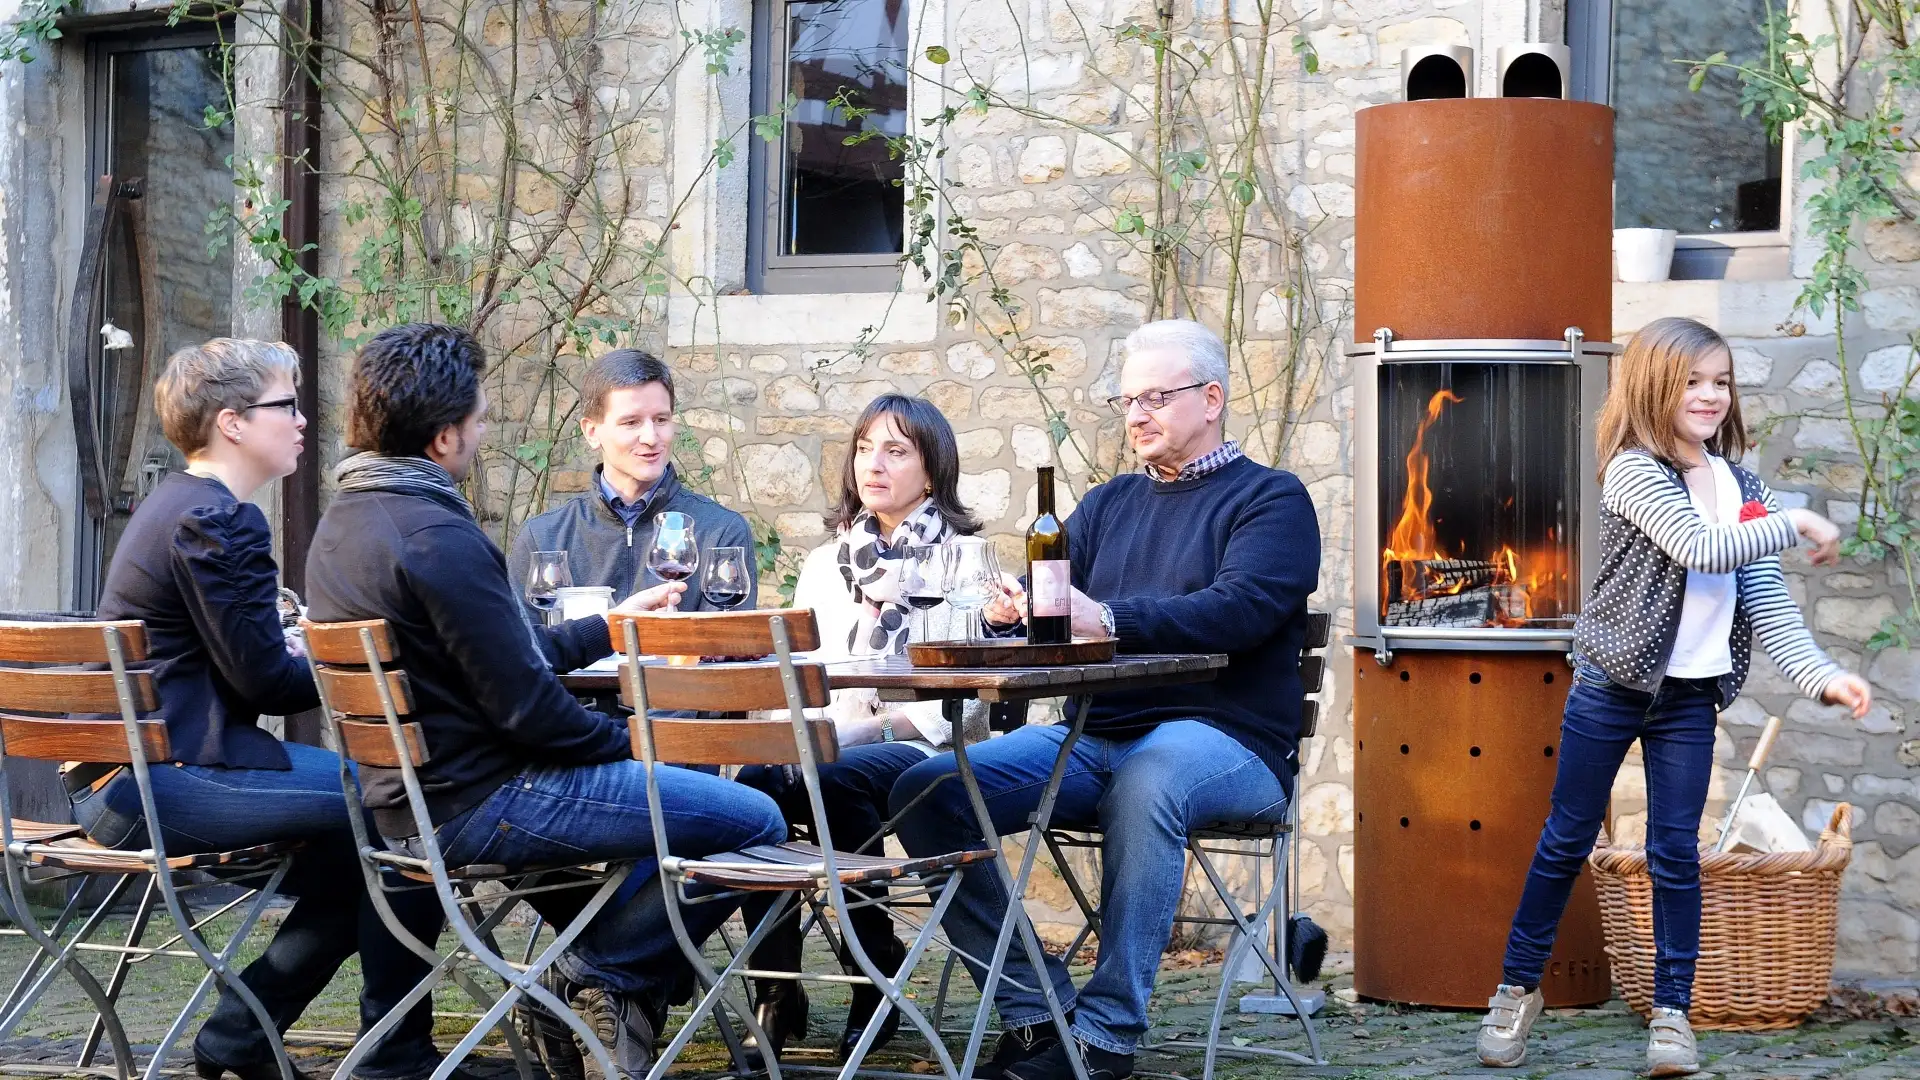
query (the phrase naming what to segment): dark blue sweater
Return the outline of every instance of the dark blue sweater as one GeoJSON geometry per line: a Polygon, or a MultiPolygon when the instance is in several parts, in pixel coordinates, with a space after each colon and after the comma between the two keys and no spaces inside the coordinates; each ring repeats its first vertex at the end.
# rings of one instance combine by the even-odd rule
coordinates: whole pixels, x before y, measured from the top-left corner
{"type": "Polygon", "coordinates": [[[1164,722],[1194,718],[1225,732],[1260,757],[1291,792],[1303,701],[1298,659],[1307,628],[1307,598],[1318,586],[1320,538],[1315,510],[1303,485],[1294,475],[1242,458],[1196,479],[1159,484],[1140,474],[1123,475],[1091,489],[1067,522],[1075,586],[1112,608],[1121,651],[1139,653],[1227,652],[1230,662],[1215,681],[1094,697],[1086,730],[1105,736],[1134,737],[1164,722]]]}

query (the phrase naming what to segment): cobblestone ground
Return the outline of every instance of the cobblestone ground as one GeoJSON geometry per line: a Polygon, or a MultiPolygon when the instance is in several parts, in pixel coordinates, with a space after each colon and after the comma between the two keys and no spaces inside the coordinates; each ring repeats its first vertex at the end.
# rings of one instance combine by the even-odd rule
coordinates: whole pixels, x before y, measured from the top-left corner
{"type": "MultiPolygon", "coordinates": [[[[1293,1075],[1364,1080],[1423,1077],[1501,1077],[1534,1080],[1628,1080],[1641,1074],[1645,1031],[1620,1001],[1599,1009],[1551,1011],[1535,1029],[1535,1049],[1527,1066],[1518,1070],[1481,1070],[1472,1056],[1477,1014],[1341,1001],[1351,977],[1337,973],[1321,980],[1329,1001],[1317,1021],[1327,1065],[1309,1068],[1267,1059],[1223,1058],[1218,1075],[1235,1080],[1293,1075]]],[[[1885,1018],[1811,1023],[1793,1031],[1759,1034],[1702,1033],[1707,1075],[1732,1080],[1920,1080],[1920,1019],[1885,1018]]],[[[63,977],[0,1048],[0,1073],[39,1076],[80,1075],[75,1061],[93,1016],[82,995],[63,977]]],[[[189,961],[157,959],[132,968],[120,1012],[143,1061],[187,997],[198,972],[189,961]]],[[[324,1080],[345,1051],[345,1032],[353,1024],[358,973],[351,963],[302,1019],[289,1041],[301,1069],[324,1080]]],[[[1219,967],[1173,962],[1164,970],[1154,1001],[1154,1038],[1205,1035],[1219,967]]],[[[844,1019],[845,990],[826,986],[813,992],[814,1018],[810,1037],[787,1055],[792,1064],[828,1065],[844,1019]]],[[[1281,1018],[1228,1015],[1226,1038],[1233,1044],[1307,1050],[1299,1027],[1281,1018]]],[[[1198,1078],[1203,1068],[1199,1051],[1170,1049],[1140,1054],[1137,1067],[1144,1073],[1198,1078]]],[[[919,1040],[903,1036],[896,1045],[869,1058],[875,1068],[936,1073],[919,1040]]],[[[678,1063],[680,1073],[717,1072],[725,1068],[725,1054],[711,1027],[678,1063]]],[[[441,991],[436,1000],[442,1046],[449,1046],[467,1029],[459,1010],[472,1007],[457,991],[441,991]]],[[[497,1037],[472,1062],[472,1071],[491,1080],[507,1080],[515,1073],[497,1037]]],[[[30,951],[24,938],[0,936],[0,971],[10,985],[30,951]]],[[[925,1008],[934,998],[937,963],[916,981],[916,998],[925,1008]]],[[[168,1074],[191,1075],[191,1057],[183,1047],[170,1056],[168,1074]]],[[[86,963],[104,981],[112,966],[111,956],[95,953],[86,963]]],[[[952,1014],[971,1016],[972,996],[955,990],[952,1014]]],[[[525,941],[525,929],[507,929],[502,944],[511,954],[525,941]]],[[[811,959],[819,971],[828,957],[821,949],[811,959]]],[[[124,924],[95,938],[115,941],[124,924]]],[[[266,937],[263,930],[249,944],[255,947],[266,937]]]]}

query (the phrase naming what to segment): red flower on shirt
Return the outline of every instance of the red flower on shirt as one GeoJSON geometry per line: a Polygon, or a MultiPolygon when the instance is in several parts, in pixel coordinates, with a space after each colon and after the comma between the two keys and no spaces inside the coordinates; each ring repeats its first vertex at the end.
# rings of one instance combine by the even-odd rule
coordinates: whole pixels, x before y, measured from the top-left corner
{"type": "Polygon", "coordinates": [[[1748,500],[1740,508],[1738,521],[1743,523],[1767,516],[1768,512],[1764,504],[1757,500],[1748,500]]]}

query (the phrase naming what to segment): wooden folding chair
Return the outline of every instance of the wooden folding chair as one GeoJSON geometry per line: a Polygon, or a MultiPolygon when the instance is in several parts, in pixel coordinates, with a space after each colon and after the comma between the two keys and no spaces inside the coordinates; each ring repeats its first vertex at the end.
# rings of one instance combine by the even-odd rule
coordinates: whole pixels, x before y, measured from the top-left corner
{"type": "MultiPolygon", "coordinates": [[[[1219,822],[1193,830],[1188,839],[1188,850],[1224,908],[1226,916],[1177,914],[1175,923],[1233,927],[1207,1037],[1203,1080],[1212,1080],[1218,1053],[1230,1053],[1279,1057],[1302,1064],[1324,1064],[1310,1010],[1303,1008],[1292,986],[1284,958],[1285,929],[1288,918],[1288,856],[1293,844],[1298,802],[1297,791],[1284,822],[1219,822]],[[1311,1057],[1276,1048],[1219,1044],[1226,1003],[1236,985],[1235,975],[1249,952],[1266,968],[1307,1035],[1311,1057]],[[1239,900],[1214,861],[1215,854],[1267,860],[1272,868],[1270,887],[1250,912],[1239,900]]],[[[1097,825],[1074,823],[1047,830],[1046,842],[1067,889],[1087,921],[1065,953],[1070,958],[1099,930],[1100,906],[1089,895],[1065,856],[1068,849],[1101,849],[1105,838],[1097,825]]],[[[1300,744],[1315,734],[1325,667],[1324,652],[1330,638],[1330,617],[1325,613],[1311,612],[1299,662],[1304,694],[1300,744]]],[[[1142,1043],[1143,1050],[1183,1043],[1178,1037],[1157,1043],[1142,1043]]]]}
{"type": "Polygon", "coordinates": [[[415,708],[408,676],[394,664],[398,653],[385,620],[321,623],[302,620],[310,663],[321,700],[324,720],[341,757],[341,780],[368,890],[382,919],[399,942],[435,966],[403,1000],[360,1038],[334,1074],[346,1077],[442,979],[450,977],[483,1008],[481,1016],[432,1074],[431,1080],[445,1080],[491,1029],[500,1028],[524,1080],[531,1078],[525,1050],[509,1016],[524,996],[545,1009],[580,1037],[607,1077],[619,1077],[608,1051],[582,1019],[538,981],[617,892],[633,868],[633,863],[592,863],[543,866],[447,865],[439,846],[417,770],[431,760],[422,724],[401,719],[415,708]],[[547,948],[524,964],[506,960],[492,938],[492,931],[520,901],[539,893],[588,888],[595,890],[575,918],[557,932],[547,948]],[[399,771],[416,827],[420,857],[393,851],[366,832],[362,796],[348,763],[399,771]],[[412,935],[392,911],[387,894],[407,888],[432,887],[460,944],[444,956],[412,935]],[[463,957],[473,958],[504,981],[506,990],[495,998],[459,968],[463,957]],[[502,888],[486,896],[487,910],[471,887],[481,882],[494,882],[502,888]]]}
{"type": "MultiPolygon", "coordinates": [[[[838,759],[833,725],[805,715],[830,701],[824,665],[794,662],[794,651],[818,648],[818,629],[811,610],[791,610],[610,616],[613,638],[623,653],[621,700],[636,710],[630,725],[637,756],[649,765],[648,795],[663,885],[682,903],[710,902],[751,890],[792,893],[775,906],[717,973],[687,932],[677,904],[667,905],[672,927],[706,992],[652,1069],[654,1078],[664,1074],[709,1013],[722,1003],[746,1024],[759,1046],[772,1045],[749,1009],[728,989],[731,979],[751,978],[870,984],[881,992],[882,1002],[838,1074],[844,1079],[856,1075],[889,1010],[898,1009],[919,1029],[947,1075],[957,1079],[956,1067],[934,1027],[904,991],[939,926],[964,866],[995,857],[992,850],[963,851],[922,858],[858,855],[835,849],[821,792],[817,765],[838,759]],[[808,793],[817,843],[785,842],[690,861],[670,854],[653,767],[658,763],[797,766],[808,793]],[[851,933],[841,937],[861,974],[790,972],[749,968],[748,959],[793,903],[820,899],[844,926],[853,904],[880,904],[917,931],[898,970],[882,971],[851,933]],[[766,656],[773,660],[685,665],[648,662],[645,656],[766,656]],[[894,899],[930,899],[928,916],[916,926],[893,907],[894,899]],[[733,714],[742,719],[653,719],[651,709],[733,714]],[[888,897],[849,901],[847,887],[885,882],[888,897]],[[745,720],[749,711],[784,709],[786,720],[745,720]]],[[[779,1080],[782,1067],[771,1053],[763,1057],[769,1078],[779,1080]]],[[[740,1068],[738,1045],[728,1038],[740,1068]]]]}
{"type": "Polygon", "coordinates": [[[113,1050],[115,1070],[123,1080],[130,1076],[133,1056],[114,1006],[131,962],[157,956],[197,959],[207,970],[159,1043],[144,1073],[149,1080],[159,1075],[168,1054],[218,979],[246,1005],[266,1034],[285,1080],[292,1080],[292,1069],[274,1022],[232,966],[239,949],[276,893],[300,844],[283,842],[210,853],[168,856],[152,790],[148,764],[171,757],[166,727],[153,713],[158,706],[150,671],[128,671],[127,662],[147,659],[146,630],[141,622],[0,622],[0,758],[113,764],[131,771],[138,789],[146,828],[144,849],[112,849],[90,841],[73,825],[16,820],[4,770],[0,770],[0,828],[7,888],[0,904],[38,950],[8,997],[0,1021],[0,1040],[11,1033],[60,971],[72,976],[98,1013],[81,1057],[86,1065],[103,1030],[113,1050]],[[133,880],[144,875],[150,881],[126,942],[118,946],[88,940],[133,880]],[[61,881],[76,890],[51,932],[38,924],[25,893],[29,882],[61,881]],[[183,896],[193,890],[240,882],[254,889],[196,920],[183,896]],[[105,897],[77,930],[66,934],[88,877],[111,880],[105,897]],[[176,935],[156,946],[141,943],[156,896],[174,922],[176,935]],[[240,923],[218,952],[207,943],[202,931],[219,916],[243,906],[240,923]],[[117,954],[115,969],[105,988],[77,960],[83,950],[117,954]],[[72,719],[69,714],[117,714],[119,719],[72,719]]]}

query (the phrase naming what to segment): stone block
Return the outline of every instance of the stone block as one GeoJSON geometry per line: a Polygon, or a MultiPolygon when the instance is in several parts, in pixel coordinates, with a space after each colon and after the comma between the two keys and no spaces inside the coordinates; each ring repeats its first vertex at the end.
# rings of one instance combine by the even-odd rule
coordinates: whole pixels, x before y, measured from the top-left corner
{"type": "Polygon", "coordinates": [[[1884,263],[1902,263],[1920,260],[1920,225],[1900,218],[1888,218],[1866,222],[1862,231],[1863,241],[1872,257],[1884,263]]]}
{"type": "Polygon", "coordinates": [[[921,394],[935,404],[950,421],[970,416],[972,411],[972,388],[964,383],[945,380],[928,385],[921,394]]]}
{"type": "Polygon", "coordinates": [[[875,398],[895,389],[892,382],[879,379],[847,383],[836,383],[828,386],[824,395],[823,404],[827,410],[849,416],[856,415],[875,398]]]}
{"type": "Polygon", "coordinates": [[[1128,172],[1134,165],[1133,155],[1134,137],[1130,130],[1104,135],[1083,132],[1076,136],[1072,168],[1076,177],[1092,177],[1116,175],[1128,172]]]}
{"type": "Polygon", "coordinates": [[[977,144],[968,144],[963,146],[955,157],[955,179],[964,187],[977,190],[990,188],[995,182],[992,154],[987,148],[977,144]]]}
{"type": "Polygon", "coordinates": [[[1794,445],[1800,449],[1823,450],[1839,453],[1853,453],[1856,449],[1851,429],[1844,419],[1806,416],[1799,419],[1793,440],[1794,445]]]}
{"type": "Polygon", "coordinates": [[[1872,350],[1857,367],[1857,378],[1864,389],[1875,392],[1893,391],[1907,384],[1907,375],[1919,362],[1912,344],[1900,344],[1872,350]]]}
{"type": "Polygon", "coordinates": [[[778,515],[775,520],[775,529],[784,540],[802,540],[826,537],[827,528],[820,514],[808,512],[791,512],[778,515]]]}
{"type": "MultiPolygon", "coordinates": [[[[1048,379],[1077,379],[1085,374],[1087,369],[1087,351],[1085,342],[1077,337],[1067,336],[1032,337],[1025,341],[1030,350],[1024,355],[1028,363],[1046,367],[1048,379]]],[[[1009,374],[1025,376],[1025,364],[1019,362],[1011,354],[1006,366],[1009,374]]]]}
{"type": "Polygon", "coordinates": [[[878,365],[881,370],[891,374],[908,375],[933,375],[937,369],[934,352],[922,350],[893,353],[881,357],[878,365]]]}
{"type": "Polygon", "coordinates": [[[1354,216],[1354,190],[1351,185],[1343,183],[1297,184],[1288,193],[1286,199],[1288,208],[1302,220],[1311,222],[1329,218],[1350,218],[1354,216]]]}
{"type": "Polygon", "coordinates": [[[1013,243],[1001,247],[995,254],[992,265],[996,282],[1003,286],[1010,286],[1032,279],[1049,280],[1060,277],[1064,269],[1060,256],[1054,249],[1031,243],[1013,243]]]}
{"type": "Polygon", "coordinates": [[[1353,798],[1351,789],[1346,783],[1326,782],[1311,787],[1301,799],[1300,824],[1304,834],[1311,836],[1329,836],[1352,832],[1353,825],[1353,798]]]}
{"type": "Polygon", "coordinates": [[[761,436],[784,435],[809,435],[843,439],[852,433],[852,422],[848,417],[824,412],[795,416],[763,415],[756,419],[756,431],[761,436]]]}
{"type": "Polygon", "coordinates": [[[1067,329],[1095,329],[1118,326],[1130,327],[1139,323],[1146,314],[1146,304],[1119,291],[1083,286],[1061,290],[1041,290],[1039,294],[1040,320],[1046,326],[1067,329]]]}
{"type": "Polygon", "coordinates": [[[1029,386],[1011,387],[987,387],[980,393],[980,413],[983,418],[993,420],[1006,420],[1021,419],[1044,420],[1047,412],[1046,404],[1050,402],[1055,409],[1065,408],[1067,393],[1063,388],[1035,389],[1029,386]]]}
{"type": "Polygon", "coordinates": [[[1037,136],[1027,140],[1019,155],[1017,173],[1023,183],[1042,183],[1057,179],[1065,174],[1067,160],[1065,140],[1058,136],[1037,136]]]}
{"type": "Polygon", "coordinates": [[[960,460],[963,465],[979,463],[998,456],[1006,446],[1006,436],[997,428],[982,428],[958,433],[956,438],[960,460]]]}
{"type": "Polygon", "coordinates": [[[703,408],[685,409],[681,415],[681,419],[688,427],[698,431],[744,432],[747,426],[740,418],[726,411],[703,408]]]}
{"type": "MultiPolygon", "coordinates": [[[[1383,27],[1376,34],[1383,63],[1398,63],[1401,49],[1432,45],[1471,45],[1471,35],[1467,26],[1458,19],[1435,16],[1415,19],[1383,27]]],[[[1469,73],[1470,80],[1475,73],[1469,73]]]]}
{"type": "Polygon", "coordinates": [[[964,341],[949,348],[946,353],[946,367],[953,372],[976,381],[990,377],[996,369],[996,361],[984,344],[978,341],[964,341]]]}
{"type": "Polygon", "coordinates": [[[1816,601],[1814,607],[1814,624],[1816,629],[1863,643],[1874,635],[1885,620],[1896,614],[1897,609],[1889,597],[1883,595],[1869,598],[1837,597],[1823,597],[1816,601]]]}
{"type": "Polygon", "coordinates": [[[1789,389],[1806,397],[1832,400],[1840,398],[1844,391],[1844,383],[1839,368],[1833,363],[1825,359],[1814,359],[1805,364],[1789,385],[1789,389]]]}
{"type": "Polygon", "coordinates": [[[1017,189],[997,195],[982,196],[976,201],[981,213],[1002,214],[1015,210],[1032,209],[1036,204],[1036,199],[1031,191],[1017,189]]]}
{"type": "Polygon", "coordinates": [[[1865,742],[1857,736],[1847,737],[1796,731],[1783,731],[1779,737],[1774,757],[1778,761],[1817,765],[1858,766],[1864,762],[1865,742]]]}
{"type": "Polygon", "coordinates": [[[738,447],[733,460],[739,489],[750,503],[772,506],[791,506],[805,503],[814,492],[814,463],[800,447],[793,443],[760,443],[738,447]]]}
{"type": "Polygon", "coordinates": [[[959,499],[984,523],[992,524],[1005,517],[1011,503],[1011,475],[1006,469],[994,469],[981,473],[961,473],[958,482],[959,499]]]}
{"type": "Polygon", "coordinates": [[[750,379],[737,377],[727,377],[713,380],[706,386],[706,399],[720,407],[750,405],[758,398],[759,390],[754,381],[750,379]]]}
{"type": "Polygon", "coordinates": [[[1296,426],[1292,434],[1289,456],[1293,462],[1303,466],[1320,467],[1335,465],[1340,461],[1344,440],[1340,428],[1330,423],[1315,421],[1296,426]]]}
{"type": "Polygon", "coordinates": [[[1860,298],[1861,311],[1868,325],[1875,329],[1905,333],[1920,329],[1920,289],[1910,285],[1898,285],[1867,290],[1860,298]]]}
{"type": "Polygon", "coordinates": [[[817,411],[821,406],[820,396],[808,380],[798,376],[783,376],[772,381],[766,389],[766,404],[773,409],[784,412],[803,413],[817,411]]]}
{"type": "Polygon", "coordinates": [[[768,374],[777,374],[788,369],[788,360],[783,356],[776,353],[767,353],[752,355],[748,361],[749,368],[757,373],[768,374]]]}
{"type": "Polygon", "coordinates": [[[1102,271],[1101,259],[1083,242],[1074,244],[1063,253],[1063,260],[1067,271],[1073,278],[1086,278],[1098,276],[1102,271]]]}
{"type": "Polygon", "coordinates": [[[1372,47],[1362,28],[1349,24],[1334,24],[1311,31],[1307,35],[1319,59],[1319,66],[1322,71],[1365,68],[1372,60],[1372,47]]]}
{"type": "Polygon", "coordinates": [[[1907,974],[1920,970],[1920,920],[1891,904],[1877,901],[1850,900],[1841,905],[1835,963],[1842,970],[1894,975],[1907,974]]]}

